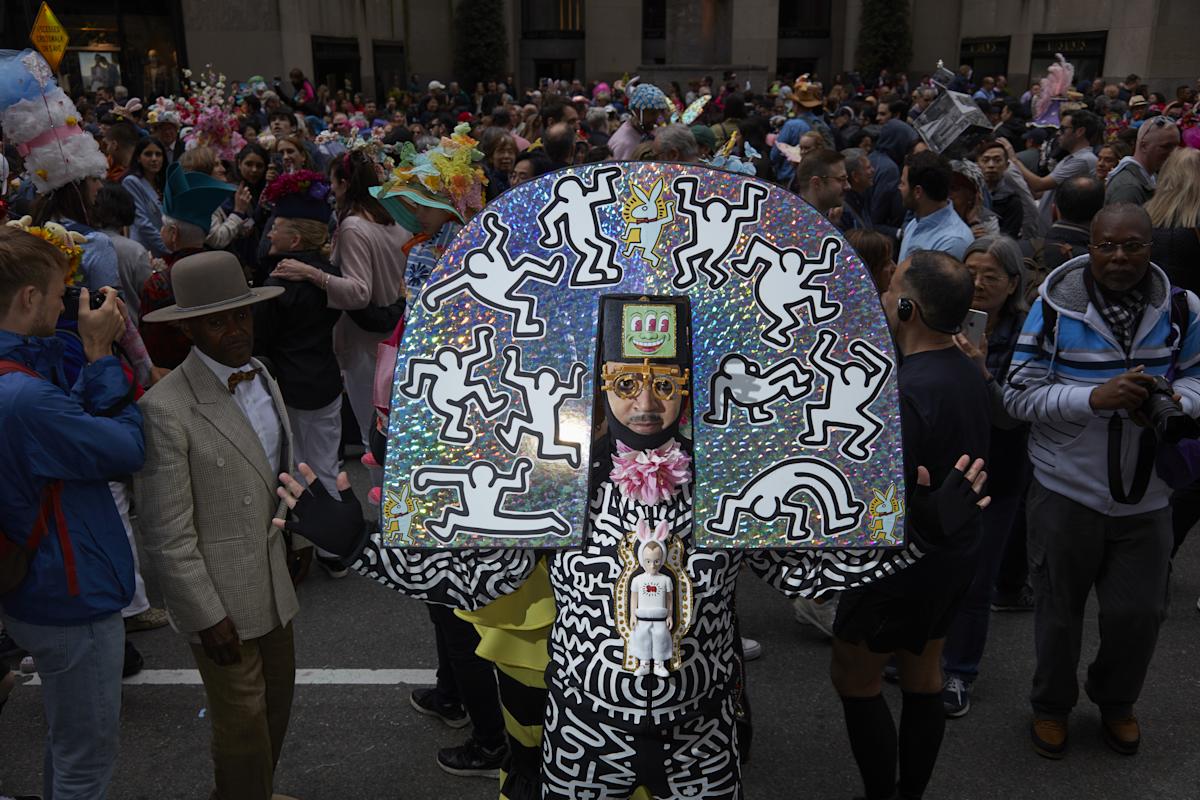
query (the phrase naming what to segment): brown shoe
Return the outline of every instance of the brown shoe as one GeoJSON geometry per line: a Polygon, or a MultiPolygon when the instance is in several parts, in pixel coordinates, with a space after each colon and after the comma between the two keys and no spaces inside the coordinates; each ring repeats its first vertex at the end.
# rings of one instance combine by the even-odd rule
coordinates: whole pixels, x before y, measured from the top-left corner
{"type": "Polygon", "coordinates": [[[1102,720],[1102,731],[1105,742],[1116,752],[1125,755],[1132,755],[1137,753],[1140,745],[1140,728],[1136,717],[1132,716],[1123,718],[1102,720]]]}
{"type": "Polygon", "coordinates": [[[1065,754],[1067,746],[1067,735],[1068,731],[1066,721],[1049,719],[1038,719],[1034,718],[1031,727],[1031,737],[1035,752],[1044,757],[1055,760],[1061,759],[1065,754]]]}
{"type": "Polygon", "coordinates": [[[126,632],[130,633],[151,630],[163,627],[170,622],[166,611],[162,609],[151,607],[140,613],[124,620],[126,632]]]}

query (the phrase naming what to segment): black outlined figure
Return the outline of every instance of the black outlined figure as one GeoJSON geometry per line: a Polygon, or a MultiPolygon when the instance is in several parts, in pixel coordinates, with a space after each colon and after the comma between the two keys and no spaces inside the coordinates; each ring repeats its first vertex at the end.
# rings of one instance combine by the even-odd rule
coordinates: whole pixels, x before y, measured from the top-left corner
{"type": "Polygon", "coordinates": [[[466,351],[455,345],[439,347],[432,358],[413,358],[408,361],[406,378],[399,388],[404,395],[414,399],[424,399],[429,409],[444,419],[438,440],[454,444],[469,445],[475,440],[475,431],[464,423],[471,403],[475,403],[483,417],[489,419],[500,413],[508,404],[507,399],[496,394],[486,379],[473,376],[476,367],[491,360],[495,356],[494,343],[495,330],[489,327],[476,327],[472,333],[473,346],[466,351]]]}
{"type": "Polygon", "coordinates": [[[527,433],[537,440],[537,457],[546,460],[563,459],[573,468],[579,468],[582,448],[579,444],[564,442],[559,439],[559,410],[565,399],[581,397],[583,378],[587,368],[582,362],[573,362],[568,380],[564,381],[554,369],[546,367],[530,372],[523,370],[521,364],[522,350],[510,344],[503,349],[506,365],[500,379],[500,383],[513,389],[523,400],[523,410],[511,409],[505,421],[495,426],[495,432],[502,445],[511,453],[516,453],[523,435],[527,433]]]}
{"type": "Polygon", "coordinates": [[[840,248],[840,242],[832,237],[822,240],[820,256],[816,260],[809,259],[798,249],[779,250],[758,236],[754,236],[745,252],[731,261],[731,267],[746,278],[759,266],[765,267],[755,281],[755,301],[771,321],[770,325],[760,333],[760,339],[779,350],[792,347],[792,332],[801,327],[803,322],[798,312],[799,307],[806,307],[813,323],[829,321],[840,314],[840,304],[828,300],[825,285],[814,283],[815,278],[832,273],[835,267],[834,258],[840,248]]]}
{"type": "Polygon", "coordinates": [[[464,534],[503,537],[531,538],[549,534],[564,537],[570,534],[571,525],[555,511],[522,512],[506,510],[502,507],[508,495],[527,493],[532,461],[520,457],[509,472],[502,472],[490,461],[478,461],[462,466],[425,465],[414,470],[411,483],[415,492],[426,495],[431,489],[447,488],[458,490],[460,507],[446,506],[438,520],[425,520],[425,529],[442,543],[447,543],[464,534]]]}
{"type": "Polygon", "coordinates": [[[796,358],[788,358],[766,368],[747,356],[735,353],[725,356],[710,381],[710,409],[703,417],[703,422],[716,426],[726,426],[730,420],[730,404],[745,408],[750,425],[770,424],[776,417],[769,405],[781,399],[794,402],[810,392],[814,376],[811,371],[804,368],[796,358]]]}
{"type": "Polygon", "coordinates": [[[577,175],[566,175],[556,182],[551,192],[551,201],[537,214],[541,235],[537,243],[547,249],[554,249],[566,244],[578,257],[570,282],[571,287],[612,285],[621,282],[623,271],[615,262],[616,243],[602,235],[598,214],[600,207],[613,203],[616,198],[616,183],[623,171],[618,165],[595,169],[592,173],[593,182],[589,186],[577,175]]]}
{"type": "Polygon", "coordinates": [[[883,422],[868,409],[878,397],[892,369],[890,360],[863,339],[856,339],[847,346],[847,352],[858,359],[841,362],[829,358],[832,348],[839,338],[837,333],[826,329],[818,332],[817,342],[810,351],[808,361],[811,368],[825,376],[827,380],[821,402],[805,405],[806,428],[796,441],[806,447],[827,447],[830,443],[831,430],[841,428],[852,432],[842,443],[838,450],[846,457],[855,461],[866,461],[870,454],[868,446],[883,429],[883,422]]]}
{"type": "Polygon", "coordinates": [[[539,338],[544,334],[545,321],[537,316],[538,298],[517,293],[517,289],[527,280],[556,284],[561,278],[565,265],[565,257],[555,254],[547,264],[527,253],[521,255],[514,261],[506,248],[512,232],[501,220],[497,213],[484,211],[480,223],[489,235],[484,243],[464,256],[462,269],[452,275],[426,287],[421,295],[421,301],[427,310],[435,311],[444,300],[464,291],[486,306],[506,313],[512,318],[514,338],[539,338]]]}
{"type": "Polygon", "coordinates": [[[697,268],[709,277],[709,288],[718,288],[728,280],[729,274],[721,263],[734,247],[744,225],[757,219],[762,202],[768,196],[769,190],[761,185],[749,182],[742,183],[740,198],[736,204],[715,195],[703,200],[697,197],[698,177],[686,175],[674,180],[672,186],[678,197],[677,212],[690,218],[691,242],[673,250],[672,257],[676,272],[671,282],[677,289],[685,289],[695,284],[697,268]]]}
{"type": "Polygon", "coordinates": [[[806,493],[817,501],[825,537],[857,528],[865,505],[855,498],[848,481],[838,469],[822,458],[798,457],[775,464],[752,478],[737,495],[722,495],[716,517],[707,521],[707,529],[716,534],[730,536],[735,535],[739,514],[747,513],[760,520],[770,522],[780,518],[787,520],[786,536],[789,542],[797,542],[811,539],[813,532],[808,526],[809,506],[794,499],[797,493],[806,493]]]}

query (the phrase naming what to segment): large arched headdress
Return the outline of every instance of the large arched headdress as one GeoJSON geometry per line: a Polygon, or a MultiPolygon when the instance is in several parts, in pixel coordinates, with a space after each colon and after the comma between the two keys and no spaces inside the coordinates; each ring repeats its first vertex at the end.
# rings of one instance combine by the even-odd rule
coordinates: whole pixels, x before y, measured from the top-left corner
{"type": "MultiPolygon", "coordinates": [[[[596,365],[602,298],[614,295],[687,297],[691,320],[695,538],[698,545],[717,547],[896,547],[904,538],[901,505],[870,502],[877,497],[904,497],[893,347],[869,273],[833,226],[792,193],[754,178],[694,165],[633,162],[595,164],[560,170],[510,190],[488,205],[454,240],[412,308],[396,365],[382,511],[383,544],[397,546],[567,546],[579,543],[587,510],[595,396],[604,379],[596,365]]],[[[660,332],[662,313],[642,308],[643,340],[652,316],[660,332]]]]}

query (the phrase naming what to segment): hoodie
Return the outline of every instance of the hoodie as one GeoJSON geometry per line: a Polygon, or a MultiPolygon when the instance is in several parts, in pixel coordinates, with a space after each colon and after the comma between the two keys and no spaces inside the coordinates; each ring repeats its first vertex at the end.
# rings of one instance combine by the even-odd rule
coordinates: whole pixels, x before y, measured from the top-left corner
{"type": "Polygon", "coordinates": [[[1155,177],[1149,174],[1143,165],[1132,156],[1125,156],[1109,174],[1106,181],[1105,204],[1110,205],[1115,203],[1126,202],[1142,205],[1153,196],[1156,184],[1155,177]]]}
{"type": "MultiPolygon", "coordinates": [[[[1004,390],[1004,407],[1013,418],[1032,422],[1028,448],[1036,479],[1046,488],[1110,517],[1130,516],[1161,509],[1169,503],[1170,488],[1154,471],[1147,490],[1139,504],[1120,504],[1113,499],[1108,486],[1108,425],[1114,413],[1122,416],[1121,471],[1126,489],[1132,484],[1142,429],[1128,418],[1127,412],[1093,411],[1088,400],[1096,387],[1140,364],[1149,375],[1164,376],[1171,364],[1174,338],[1170,318],[1170,284],[1164,272],[1151,263],[1147,305],[1128,354],[1122,350],[1089,295],[1084,279],[1091,257],[1084,254],[1065,263],[1047,277],[1021,331],[1004,390]],[[1043,331],[1046,305],[1057,311],[1057,331],[1043,331]]],[[[1188,292],[1189,330],[1176,355],[1177,373],[1173,386],[1181,397],[1184,412],[1194,417],[1200,413],[1200,299],[1188,292]]]]}

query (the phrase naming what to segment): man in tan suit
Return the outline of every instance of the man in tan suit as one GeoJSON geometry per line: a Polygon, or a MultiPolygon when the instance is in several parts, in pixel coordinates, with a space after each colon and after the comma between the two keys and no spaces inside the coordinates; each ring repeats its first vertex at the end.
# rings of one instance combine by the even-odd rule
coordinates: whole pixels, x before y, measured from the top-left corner
{"type": "Polygon", "coordinates": [[[207,252],[183,258],[172,267],[172,283],[177,304],[148,314],[146,321],[177,321],[194,346],[183,364],[154,386],[140,401],[146,429],[146,464],[134,481],[144,546],[159,575],[173,626],[188,637],[208,698],[215,777],[214,800],[272,800],[273,777],[290,715],[295,675],[292,619],[299,608],[289,574],[284,533],[272,524],[273,517],[287,517],[287,507],[276,495],[279,473],[291,470],[291,437],[283,401],[275,381],[251,355],[253,344],[252,304],[279,295],[283,288],[248,288],[237,258],[227,252],[207,252]]]}

